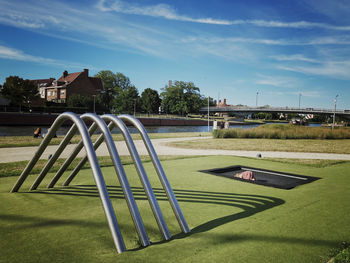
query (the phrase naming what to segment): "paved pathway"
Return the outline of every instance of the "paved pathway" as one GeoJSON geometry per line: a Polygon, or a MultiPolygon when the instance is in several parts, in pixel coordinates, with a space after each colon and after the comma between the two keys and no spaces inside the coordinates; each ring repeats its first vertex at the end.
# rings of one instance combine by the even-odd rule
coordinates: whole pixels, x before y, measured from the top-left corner
{"type": "MultiPolygon", "coordinates": [[[[256,157],[259,153],[262,157],[281,158],[314,159],[343,160],[350,160],[350,154],[338,154],[316,153],[281,152],[257,151],[246,151],[224,150],[209,150],[189,149],[177,148],[164,145],[170,142],[189,140],[206,139],[211,137],[190,137],[188,138],[179,138],[157,139],[153,139],[152,142],[158,155],[228,155],[235,156],[256,157]]],[[[0,163],[13,162],[15,161],[30,160],[38,147],[33,147],[4,148],[0,148],[0,163]]],[[[119,155],[130,155],[124,142],[116,142],[116,145],[119,155]]],[[[147,155],[148,153],[141,140],[135,140],[135,144],[140,155],[147,155]]],[[[41,158],[47,159],[49,155],[54,153],[58,146],[54,145],[47,148],[41,158]]],[[[97,156],[105,156],[109,155],[106,145],[103,143],[97,151],[97,156]]],[[[68,157],[75,145],[67,145],[67,147],[62,154],[61,157],[68,157]]],[[[86,155],[84,150],[78,155],[81,156],[86,155]]]]}

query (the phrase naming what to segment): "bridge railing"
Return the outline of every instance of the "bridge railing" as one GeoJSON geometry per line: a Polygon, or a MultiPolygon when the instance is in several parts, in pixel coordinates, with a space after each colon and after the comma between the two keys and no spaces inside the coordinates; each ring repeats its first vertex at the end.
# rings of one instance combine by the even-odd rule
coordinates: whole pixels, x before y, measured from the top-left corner
{"type": "MultiPolygon", "coordinates": [[[[263,107],[209,107],[209,111],[214,112],[212,111],[221,112],[255,112],[259,111],[272,112],[299,112],[316,113],[333,114],[334,112],[337,114],[349,114],[350,116],[350,110],[337,109],[335,112],[334,109],[316,108],[309,108],[287,107],[269,107],[271,108],[263,107]]],[[[206,112],[208,111],[208,107],[204,107],[199,110],[202,112],[206,112]]]]}

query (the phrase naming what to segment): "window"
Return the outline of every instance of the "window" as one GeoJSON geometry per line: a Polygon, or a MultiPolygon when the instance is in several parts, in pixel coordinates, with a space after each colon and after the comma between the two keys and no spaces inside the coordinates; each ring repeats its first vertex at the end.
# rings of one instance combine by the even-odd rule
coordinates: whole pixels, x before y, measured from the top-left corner
{"type": "Polygon", "coordinates": [[[48,91],[47,94],[49,96],[51,96],[51,91],[48,91]]]}

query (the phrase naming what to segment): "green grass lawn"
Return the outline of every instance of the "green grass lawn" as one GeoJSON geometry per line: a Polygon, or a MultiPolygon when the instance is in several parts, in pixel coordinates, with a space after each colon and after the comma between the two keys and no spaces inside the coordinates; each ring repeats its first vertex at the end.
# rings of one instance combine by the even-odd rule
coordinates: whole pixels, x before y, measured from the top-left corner
{"type": "MultiPolygon", "coordinates": [[[[33,136],[0,136],[0,148],[11,147],[37,146],[41,143],[42,139],[40,138],[33,138],[33,136]]],[[[173,138],[191,137],[204,136],[211,136],[212,134],[208,132],[181,132],[177,133],[149,133],[149,137],[152,139],[173,138]]],[[[61,141],[64,136],[58,136],[57,138],[53,138],[50,143],[52,145],[58,145],[61,141]]],[[[76,135],[72,137],[71,143],[79,143],[81,139],[81,135],[76,135]]],[[[120,134],[112,134],[114,140],[119,141],[123,140],[123,136],[120,134]]],[[[132,139],[140,140],[141,136],[138,134],[132,134],[132,139]]],[[[95,141],[99,135],[93,135],[91,140],[95,141]]]]}
{"type": "MultiPolygon", "coordinates": [[[[151,163],[144,164],[173,238],[167,242],[163,242],[137,177],[134,165],[124,165],[148,234],[153,244],[140,250],[136,232],[112,166],[102,168],[121,230],[123,234],[128,251],[121,254],[116,253],[92,176],[91,171],[87,169],[81,171],[70,187],[47,190],[43,188],[33,192],[26,191],[34,180],[34,175],[30,175],[19,193],[8,193],[18,177],[0,177],[0,262],[260,262],[314,263],[327,262],[330,250],[336,247],[343,241],[349,241],[350,233],[350,162],[330,163],[319,168],[308,164],[233,157],[229,156],[211,156],[162,161],[163,166],[184,214],[192,231],[187,235],[182,234],[170,207],[151,163]],[[198,172],[198,170],[229,166],[238,164],[304,175],[320,177],[320,180],[289,190],[283,190],[241,182],[198,172]]],[[[46,178],[42,185],[46,185],[50,178],[46,178]]]]}
{"type": "Polygon", "coordinates": [[[168,143],[168,145],[182,148],[205,149],[237,150],[252,151],[273,151],[296,152],[304,152],[327,153],[350,154],[350,139],[335,140],[299,139],[292,140],[272,139],[259,139],[229,138],[224,139],[206,139],[187,141],[181,141],[168,143]]]}

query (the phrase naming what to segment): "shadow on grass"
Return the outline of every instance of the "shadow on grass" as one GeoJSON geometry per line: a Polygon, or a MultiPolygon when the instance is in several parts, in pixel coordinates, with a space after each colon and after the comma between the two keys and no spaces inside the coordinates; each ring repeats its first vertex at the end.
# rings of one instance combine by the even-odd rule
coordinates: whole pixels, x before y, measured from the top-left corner
{"type": "MultiPolygon", "coordinates": [[[[241,219],[285,203],[284,200],[278,198],[259,195],[237,194],[220,192],[198,191],[193,190],[173,189],[174,192],[179,203],[184,202],[204,204],[209,204],[229,206],[242,209],[242,212],[214,219],[198,226],[194,227],[189,234],[184,234],[182,233],[174,235],[173,238],[182,238],[194,234],[208,231],[222,225],[226,224],[235,220],[241,219]]],[[[92,197],[96,198],[99,197],[97,187],[93,185],[79,185],[62,188],[59,188],[40,190],[24,193],[28,194],[62,195],[77,196],[92,197]]],[[[111,199],[124,199],[124,195],[120,186],[107,186],[109,194],[111,199]]],[[[148,200],[142,187],[132,187],[132,191],[136,200],[148,200]]],[[[153,188],[154,193],[158,201],[168,201],[166,194],[162,188],[153,188]]],[[[55,219],[52,223],[57,221],[55,219]]]]}
{"type": "MultiPolygon", "coordinates": [[[[198,233],[207,232],[218,227],[237,220],[242,219],[274,207],[284,204],[286,202],[279,198],[260,195],[242,194],[190,190],[178,189],[173,189],[179,203],[186,202],[192,203],[220,205],[239,208],[243,210],[237,213],[217,218],[196,226],[192,228],[189,234],[180,233],[173,235],[171,239],[182,239],[198,233]]],[[[310,239],[293,237],[284,237],[264,235],[246,234],[238,234],[236,235],[228,234],[208,233],[215,235],[215,239],[221,242],[243,242],[249,240],[260,242],[286,243],[295,244],[335,247],[340,241],[310,239]]],[[[44,218],[27,216],[6,215],[0,215],[0,219],[23,222],[18,228],[54,226],[61,225],[77,225],[96,228],[106,227],[106,224],[94,222],[85,222],[81,220],[48,219],[44,218]]],[[[62,188],[48,189],[21,193],[28,194],[61,195],[90,197],[95,198],[99,198],[98,189],[93,185],[79,185],[62,188]]],[[[124,199],[123,191],[120,186],[108,186],[109,195],[111,199],[124,199]]],[[[136,200],[147,200],[143,188],[139,187],[132,187],[132,191],[136,200]]],[[[152,188],[158,201],[168,201],[164,190],[160,188],[152,188]]],[[[152,242],[153,245],[159,245],[169,241],[152,242]]],[[[144,249],[142,246],[137,248],[127,250],[134,251],[144,249]]],[[[133,225],[128,226],[123,226],[129,228],[132,232],[133,225]]],[[[111,242],[108,246],[112,246],[111,242]]]]}

